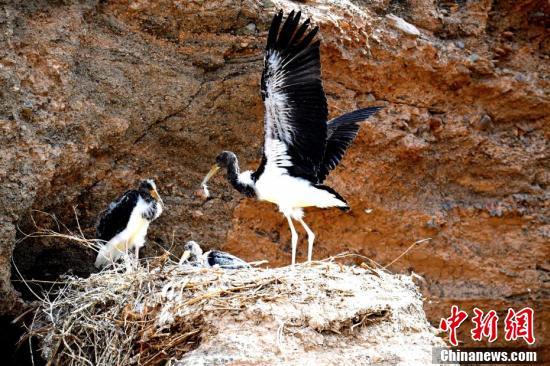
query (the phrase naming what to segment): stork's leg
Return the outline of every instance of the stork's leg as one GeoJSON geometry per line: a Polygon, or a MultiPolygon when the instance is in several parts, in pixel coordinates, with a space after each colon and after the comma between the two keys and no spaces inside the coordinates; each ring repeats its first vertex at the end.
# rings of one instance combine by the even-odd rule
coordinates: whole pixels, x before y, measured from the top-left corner
{"type": "Polygon", "coordinates": [[[311,229],[305,223],[302,218],[297,219],[301,224],[307,233],[308,235],[308,262],[311,262],[312,260],[313,243],[315,239],[315,235],[311,229]]]}
{"type": "Polygon", "coordinates": [[[122,255],[123,260],[123,264],[124,264],[126,268],[126,272],[130,273],[134,271],[134,264],[132,260],[131,255],[129,254],[131,249],[130,246],[130,239],[125,239],[124,247],[124,251],[122,255]]]}
{"type": "Polygon", "coordinates": [[[286,217],[288,221],[291,232],[292,255],[292,265],[294,266],[296,262],[296,254],[297,248],[298,236],[290,216],[285,214],[286,217]]]}
{"type": "Polygon", "coordinates": [[[126,239],[125,241],[123,259],[124,257],[124,262],[126,262],[130,264],[132,263],[131,260],[130,254],[129,253],[131,248],[129,246],[129,239],[126,239]]]}
{"type": "Polygon", "coordinates": [[[135,253],[136,267],[139,263],[139,253],[140,247],[141,246],[137,245],[135,247],[135,253]]]}

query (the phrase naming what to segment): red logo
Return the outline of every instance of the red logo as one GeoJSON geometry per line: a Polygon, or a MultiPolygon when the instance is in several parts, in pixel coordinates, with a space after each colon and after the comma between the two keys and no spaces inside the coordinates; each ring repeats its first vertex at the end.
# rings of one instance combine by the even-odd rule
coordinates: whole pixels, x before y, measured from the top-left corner
{"type": "MultiPolygon", "coordinates": [[[[535,343],[534,330],[534,311],[531,307],[526,307],[517,312],[509,308],[504,323],[505,341],[511,341],[522,338],[529,344],[535,343]]],[[[495,310],[491,310],[486,313],[475,307],[473,311],[475,315],[472,319],[474,326],[471,332],[471,336],[474,341],[482,341],[485,336],[490,344],[498,338],[498,324],[499,318],[495,310]]],[[[449,341],[454,346],[458,346],[457,331],[461,324],[468,318],[468,314],[464,311],[458,309],[456,305],[451,306],[451,316],[447,318],[442,318],[439,326],[441,330],[449,333],[449,341]]]]}
{"type": "Polygon", "coordinates": [[[505,338],[507,341],[516,340],[519,338],[523,338],[528,344],[533,344],[535,341],[533,325],[534,321],[534,309],[527,307],[517,312],[510,308],[505,319],[505,338]]]}
{"type": "Polygon", "coordinates": [[[457,346],[458,342],[456,332],[459,327],[468,317],[467,313],[461,310],[459,311],[457,306],[453,305],[451,309],[451,317],[444,319],[442,318],[440,322],[440,329],[444,331],[449,331],[449,339],[452,345],[457,346]]]}
{"type": "Polygon", "coordinates": [[[494,342],[497,338],[498,334],[498,330],[497,325],[499,318],[495,310],[491,310],[485,316],[483,311],[475,307],[474,310],[475,316],[471,319],[475,326],[471,331],[472,339],[476,341],[481,341],[483,337],[487,337],[490,343],[494,342]]]}

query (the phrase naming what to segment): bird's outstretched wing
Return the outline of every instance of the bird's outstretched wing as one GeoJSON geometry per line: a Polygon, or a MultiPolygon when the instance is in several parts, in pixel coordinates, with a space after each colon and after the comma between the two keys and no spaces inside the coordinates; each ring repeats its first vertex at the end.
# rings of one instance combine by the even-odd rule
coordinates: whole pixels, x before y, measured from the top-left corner
{"type": "Polygon", "coordinates": [[[108,241],[125,229],[129,221],[133,209],[136,205],[139,198],[139,193],[135,190],[129,190],[117,199],[110,203],[109,207],[101,213],[96,228],[96,232],[97,238],[106,241],[108,241]]]}
{"type": "Polygon", "coordinates": [[[382,108],[380,107],[371,107],[356,110],[340,116],[328,122],[328,126],[327,141],[325,153],[318,175],[318,179],[320,183],[324,181],[330,171],[334,169],[339,163],[348,148],[356,137],[359,130],[359,123],[365,120],[382,108]]]}
{"type": "Polygon", "coordinates": [[[327,130],[326,122],[328,114],[326,100],[321,81],[319,41],[313,41],[319,27],[309,30],[309,19],[300,25],[300,13],[291,12],[282,26],[283,12],[279,11],[274,17],[268,34],[261,85],[261,90],[265,108],[265,127],[264,158],[260,170],[273,166],[286,169],[290,175],[305,178],[315,182],[324,155],[327,130]]]}
{"type": "Polygon", "coordinates": [[[207,253],[207,260],[209,265],[212,266],[218,265],[220,268],[229,269],[250,268],[250,265],[241,259],[237,257],[226,252],[216,250],[212,250],[207,253]]]}

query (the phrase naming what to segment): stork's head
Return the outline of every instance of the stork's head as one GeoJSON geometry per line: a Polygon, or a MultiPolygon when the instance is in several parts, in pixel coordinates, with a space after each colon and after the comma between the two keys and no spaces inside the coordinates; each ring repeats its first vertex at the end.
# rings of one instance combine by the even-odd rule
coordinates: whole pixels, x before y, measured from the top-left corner
{"type": "Polygon", "coordinates": [[[213,165],[211,169],[208,173],[203,180],[201,184],[204,187],[209,180],[215,175],[220,168],[226,168],[231,165],[236,163],[237,159],[236,155],[232,152],[228,151],[223,151],[217,156],[215,160],[216,164],[213,165]]]}
{"type": "Polygon", "coordinates": [[[237,159],[236,155],[233,152],[229,151],[222,151],[216,158],[216,165],[221,168],[226,168],[230,165],[234,163],[237,159]]]}
{"type": "Polygon", "coordinates": [[[162,204],[163,203],[161,198],[157,190],[157,189],[156,185],[152,179],[145,179],[147,180],[142,180],[139,185],[138,190],[141,192],[149,194],[154,200],[162,204]]]}
{"type": "Polygon", "coordinates": [[[202,256],[203,252],[199,244],[194,241],[188,241],[184,246],[184,252],[182,258],[184,260],[186,260],[190,262],[195,262],[199,261],[201,256],[202,256]]]}

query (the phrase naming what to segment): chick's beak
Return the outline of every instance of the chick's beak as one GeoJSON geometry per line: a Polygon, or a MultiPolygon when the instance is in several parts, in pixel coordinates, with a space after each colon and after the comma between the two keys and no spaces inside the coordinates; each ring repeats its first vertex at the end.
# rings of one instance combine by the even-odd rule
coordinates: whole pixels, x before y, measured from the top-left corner
{"type": "Polygon", "coordinates": [[[179,262],[181,264],[188,260],[190,258],[191,254],[192,253],[188,250],[185,250],[180,259],[179,262]]]}
{"type": "Polygon", "coordinates": [[[153,198],[154,199],[158,202],[162,204],[163,204],[163,202],[159,195],[157,190],[156,189],[152,189],[151,191],[150,189],[150,194],[153,198]]]}
{"type": "Polygon", "coordinates": [[[202,185],[204,186],[217,172],[220,168],[217,164],[215,164],[204,178],[201,184],[202,185]]]}

